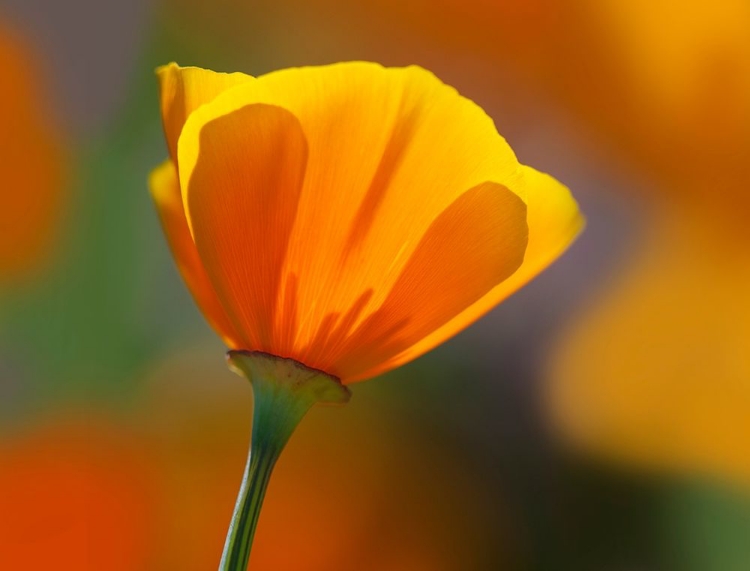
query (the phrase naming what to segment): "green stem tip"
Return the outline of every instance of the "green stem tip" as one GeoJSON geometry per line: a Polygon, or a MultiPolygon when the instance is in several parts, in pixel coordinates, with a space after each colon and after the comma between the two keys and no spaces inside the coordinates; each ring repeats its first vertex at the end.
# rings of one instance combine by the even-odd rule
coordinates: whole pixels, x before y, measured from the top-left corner
{"type": "Polygon", "coordinates": [[[262,352],[230,351],[228,356],[229,367],[252,383],[254,399],[254,407],[250,450],[242,482],[224,547],[218,571],[246,571],[248,564],[254,535],[266,490],[274,466],[288,440],[308,410],[316,403],[344,404],[350,399],[350,392],[337,378],[318,370],[312,369],[292,359],[282,358],[262,352]]]}

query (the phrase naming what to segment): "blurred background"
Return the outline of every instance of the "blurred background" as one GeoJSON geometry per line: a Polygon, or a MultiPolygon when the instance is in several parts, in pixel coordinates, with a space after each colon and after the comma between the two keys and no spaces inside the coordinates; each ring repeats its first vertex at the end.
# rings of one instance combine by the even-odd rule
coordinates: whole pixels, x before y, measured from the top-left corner
{"type": "Polygon", "coordinates": [[[588,219],[588,229],[556,264],[474,326],[426,356],[384,377],[356,385],[348,407],[312,410],[276,467],[251,562],[251,569],[364,571],[625,570],[732,571],[750,569],[750,6],[747,0],[434,0],[343,2],[332,0],[112,0],[3,0],[0,4],[0,408],[0,569],[204,571],[216,567],[247,451],[252,401],[249,385],[226,370],[222,345],[205,324],[176,271],[145,186],[148,172],[165,157],[153,68],[168,61],[257,75],[282,67],[361,59],[392,65],[421,64],[485,108],[523,162],[550,173],[571,188],[588,219]]]}

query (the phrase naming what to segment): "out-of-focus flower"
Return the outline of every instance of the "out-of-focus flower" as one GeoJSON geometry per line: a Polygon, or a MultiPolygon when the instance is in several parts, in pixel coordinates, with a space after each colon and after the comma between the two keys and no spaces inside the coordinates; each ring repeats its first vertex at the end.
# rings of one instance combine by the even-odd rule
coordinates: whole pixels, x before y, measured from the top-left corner
{"type": "Polygon", "coordinates": [[[28,45],[6,23],[0,22],[0,67],[3,71],[3,81],[0,93],[0,152],[3,168],[3,182],[0,188],[0,284],[15,281],[32,273],[45,261],[54,245],[61,211],[64,186],[63,153],[60,134],[51,114],[46,96],[47,90],[40,78],[40,69],[28,45]]]}
{"type": "Polygon", "coordinates": [[[159,70],[164,125],[171,159],[152,173],[151,186],[171,247],[191,291],[211,323],[232,348],[260,351],[293,359],[351,382],[374,376],[419,356],[472,323],[553,261],[579,233],[583,221],[569,192],[555,180],[518,163],[512,151],[483,110],[420,68],[387,69],[366,62],[311,68],[288,69],[256,78],[169,65],[159,70]]]}
{"type": "Polygon", "coordinates": [[[684,223],[661,227],[651,233],[643,252],[629,263],[616,285],[583,316],[562,338],[551,373],[550,404],[558,428],[577,445],[613,460],[624,460],[661,469],[685,471],[723,477],[750,485],[750,466],[746,446],[746,435],[750,433],[750,330],[750,266],[745,247],[728,247],[722,236],[699,236],[696,225],[684,223]]]}
{"type": "Polygon", "coordinates": [[[746,436],[750,431],[750,235],[746,221],[750,198],[746,188],[750,173],[750,4],[731,1],[714,6],[700,3],[598,2],[595,9],[602,23],[602,43],[621,75],[622,89],[631,105],[623,111],[626,120],[608,124],[612,134],[623,136],[635,159],[652,170],[657,184],[651,198],[651,227],[614,285],[562,339],[552,371],[551,404],[559,429],[578,444],[610,457],[668,469],[702,473],[750,484],[750,464],[746,452],[746,436]]]}
{"type": "MultiPolygon", "coordinates": [[[[609,132],[610,137],[656,176],[659,189],[669,196],[670,204],[696,202],[706,209],[702,217],[721,216],[724,224],[750,207],[750,194],[743,189],[750,176],[750,35],[750,4],[741,0],[728,0],[711,6],[696,0],[686,2],[638,0],[626,3],[610,0],[585,3],[590,21],[598,23],[599,34],[591,40],[598,43],[599,67],[614,70],[597,92],[607,91],[608,105],[596,119],[595,126],[609,132]]],[[[583,84],[577,96],[583,107],[588,99],[583,84]]]]}
{"type": "Polygon", "coordinates": [[[41,425],[19,434],[6,434],[0,446],[0,569],[54,569],[64,571],[93,571],[98,570],[129,571],[148,568],[149,544],[154,536],[150,472],[146,458],[131,437],[104,421],[85,423],[72,417],[41,425]]]}
{"type": "MultiPolygon", "coordinates": [[[[64,571],[204,570],[215,567],[231,511],[246,442],[247,408],[250,400],[246,385],[228,382],[206,394],[204,374],[216,374],[205,352],[198,349],[188,361],[183,355],[162,365],[149,381],[147,401],[135,423],[102,417],[84,423],[79,415],[63,414],[18,432],[6,432],[0,444],[0,569],[53,569],[64,571]]],[[[277,470],[277,480],[271,488],[252,568],[300,571],[343,569],[454,571],[472,563],[481,566],[484,545],[482,504],[476,486],[460,487],[467,474],[422,441],[418,453],[408,442],[419,437],[394,425],[385,426],[370,408],[337,418],[322,414],[311,419],[277,470]],[[310,456],[312,448],[321,454],[316,460],[310,456]],[[294,536],[294,549],[289,548],[289,538],[294,536]]]]}
{"type": "MultiPolygon", "coordinates": [[[[269,488],[249,568],[306,571],[355,569],[365,571],[454,571],[483,568],[489,547],[511,540],[485,526],[484,491],[445,450],[422,435],[380,399],[360,399],[341,409],[314,411],[302,425],[280,460],[269,488]]],[[[148,376],[137,425],[143,430],[142,441],[156,463],[160,485],[154,526],[158,529],[159,545],[152,568],[200,571],[216,567],[241,470],[243,454],[247,447],[248,410],[251,400],[249,387],[225,370],[207,390],[206,377],[216,377],[216,360],[210,348],[193,346],[162,361],[148,376]]]]}

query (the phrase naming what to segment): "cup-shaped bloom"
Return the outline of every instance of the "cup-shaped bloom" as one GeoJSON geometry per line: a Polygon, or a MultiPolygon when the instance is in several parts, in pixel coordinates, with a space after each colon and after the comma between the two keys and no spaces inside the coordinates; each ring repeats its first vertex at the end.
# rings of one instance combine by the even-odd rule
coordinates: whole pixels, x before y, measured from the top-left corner
{"type": "Polygon", "coordinates": [[[153,172],[150,184],[168,239],[184,278],[208,320],[231,348],[265,352],[293,359],[351,382],[374,376],[421,355],[472,323],[556,259],[582,228],[582,218],[568,190],[552,178],[520,164],[489,118],[479,107],[420,67],[384,68],[376,64],[357,62],[318,67],[286,69],[256,78],[171,65],[160,68],[161,108],[170,159],[153,172]]]}

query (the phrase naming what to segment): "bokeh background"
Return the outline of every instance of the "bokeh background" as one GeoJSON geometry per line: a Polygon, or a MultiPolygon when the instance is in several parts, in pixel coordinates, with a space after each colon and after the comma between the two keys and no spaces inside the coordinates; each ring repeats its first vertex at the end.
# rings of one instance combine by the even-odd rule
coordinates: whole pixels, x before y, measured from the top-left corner
{"type": "Polygon", "coordinates": [[[588,218],[588,229],[561,260],[478,323],[424,357],[381,378],[354,386],[354,400],[344,408],[315,408],[302,425],[276,468],[251,563],[251,569],[353,571],[635,570],[736,571],[750,569],[750,8],[746,0],[433,0],[346,2],[331,0],[66,0],[3,0],[0,4],[0,549],[0,569],[204,571],[216,567],[247,450],[252,403],[249,385],[225,370],[222,346],[203,321],[175,270],[146,188],[147,172],[165,157],[153,68],[167,62],[258,74],[283,67],[366,58],[391,65],[421,64],[486,108],[523,162],[552,174],[570,187],[588,218]]]}

